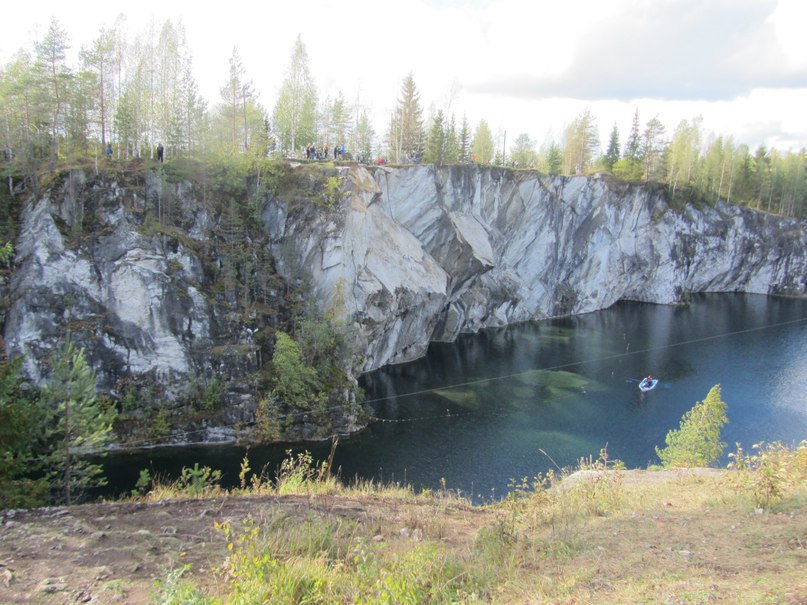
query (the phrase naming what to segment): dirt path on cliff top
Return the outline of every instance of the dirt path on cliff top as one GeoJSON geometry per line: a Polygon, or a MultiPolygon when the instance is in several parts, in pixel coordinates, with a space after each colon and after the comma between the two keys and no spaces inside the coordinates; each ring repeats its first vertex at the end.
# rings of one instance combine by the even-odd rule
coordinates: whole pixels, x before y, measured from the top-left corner
{"type": "Polygon", "coordinates": [[[203,578],[227,556],[226,541],[213,524],[229,521],[236,525],[249,516],[258,519],[283,515],[304,519],[310,515],[355,520],[367,526],[369,531],[384,527],[399,535],[385,535],[386,540],[402,539],[398,531],[424,519],[433,519],[439,506],[441,539],[458,544],[472,540],[478,528],[489,520],[490,512],[460,504],[363,496],[356,498],[345,496],[243,496],[209,499],[180,500],[151,503],[120,503],[96,504],[5,512],[0,533],[0,603],[125,603],[132,604],[149,603],[155,591],[153,582],[164,579],[169,571],[191,564],[191,577],[203,578]]]}

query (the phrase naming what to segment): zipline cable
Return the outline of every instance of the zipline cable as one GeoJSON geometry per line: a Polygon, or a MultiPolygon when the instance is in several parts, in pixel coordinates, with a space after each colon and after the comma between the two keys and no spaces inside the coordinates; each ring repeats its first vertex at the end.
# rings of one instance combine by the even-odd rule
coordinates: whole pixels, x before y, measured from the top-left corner
{"type": "Polygon", "coordinates": [[[682,346],[699,343],[726,337],[806,322],[807,317],[798,319],[715,335],[653,347],[620,353],[589,359],[570,362],[540,368],[536,368],[515,373],[493,377],[477,379],[465,382],[414,391],[402,394],[382,397],[361,401],[362,405],[427,394],[508,379],[540,371],[554,371],[586,364],[611,360],[682,346]]]}
{"type": "MultiPolygon", "coordinates": [[[[719,334],[653,347],[560,364],[526,370],[505,375],[477,379],[465,382],[419,390],[406,393],[364,400],[360,402],[331,406],[317,411],[326,412],[354,408],[370,404],[423,395],[514,378],[535,372],[554,371],[587,364],[612,360],[683,346],[749,333],[807,322],[807,317],[719,334]]],[[[470,415],[473,412],[449,412],[445,414],[399,419],[382,418],[370,415],[368,419],[375,422],[392,423],[412,422],[470,415]]],[[[302,417],[316,412],[312,411],[301,411],[277,415],[274,420],[302,417]]],[[[218,428],[245,428],[257,425],[255,421],[215,426],[218,428]]],[[[205,433],[210,429],[204,428],[181,431],[183,436],[205,433]]],[[[142,444],[154,444],[153,440],[144,439],[124,442],[126,446],[142,444]]]]}

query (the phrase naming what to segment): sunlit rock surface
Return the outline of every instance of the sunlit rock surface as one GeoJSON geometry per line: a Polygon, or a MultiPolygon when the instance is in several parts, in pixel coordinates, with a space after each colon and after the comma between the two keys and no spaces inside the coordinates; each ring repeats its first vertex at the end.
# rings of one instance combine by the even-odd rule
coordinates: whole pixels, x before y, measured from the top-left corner
{"type": "MultiPolygon", "coordinates": [[[[424,166],[338,168],[342,197],[334,203],[268,194],[258,202],[263,242],[237,241],[257,262],[269,256],[280,278],[290,284],[310,280],[316,305],[343,319],[355,356],[354,371],[366,371],[422,356],[431,340],[453,340],[458,334],[520,321],[601,310],[622,299],[660,303],[682,303],[691,292],[738,292],[803,295],[807,286],[807,241],[803,222],[727,205],[670,207],[659,188],[617,183],[601,177],[549,177],[527,172],[467,166],[439,168],[424,166]]],[[[253,421],[257,396],[250,380],[271,355],[270,340],[258,342],[254,335],[267,326],[254,324],[237,283],[231,291],[213,288],[213,274],[222,269],[221,217],[209,211],[204,192],[190,183],[168,184],[149,172],[145,183],[135,187],[73,171],[26,205],[12,274],[5,287],[4,339],[9,354],[26,354],[26,372],[35,380],[42,378],[47,357],[68,332],[75,335],[98,374],[100,388],[120,397],[129,378],[148,376],[158,388],[154,399],[164,405],[215,376],[228,384],[224,424],[253,421]],[[175,217],[171,231],[148,229],[146,209],[153,213],[168,199],[175,217]]],[[[268,293],[268,304],[282,305],[282,292],[268,293]]]]}
{"type": "Polygon", "coordinates": [[[713,207],[673,210],[660,193],[648,186],[618,184],[601,177],[547,177],[533,173],[465,166],[441,168],[419,166],[381,169],[351,168],[344,178],[346,198],[332,217],[303,224],[278,221],[276,211],[263,216],[278,248],[289,236],[310,270],[325,308],[332,308],[338,299],[357,336],[357,351],[364,355],[362,369],[367,370],[421,356],[430,340],[452,340],[460,333],[532,319],[583,313],[605,308],[622,299],[659,303],[680,303],[692,292],[739,292],[804,295],[807,272],[807,242],[803,223],[721,203],[713,207]]]}

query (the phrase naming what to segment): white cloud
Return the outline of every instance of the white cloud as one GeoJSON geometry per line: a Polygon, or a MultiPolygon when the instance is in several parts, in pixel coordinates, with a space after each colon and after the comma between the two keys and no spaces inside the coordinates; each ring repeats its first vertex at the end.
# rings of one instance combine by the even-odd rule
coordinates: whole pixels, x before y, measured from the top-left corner
{"type": "Polygon", "coordinates": [[[211,104],[216,104],[233,46],[237,46],[263,105],[271,110],[298,33],[302,36],[322,98],[341,91],[350,103],[358,98],[373,111],[377,133],[382,134],[406,73],[413,72],[425,108],[447,106],[476,124],[482,117],[511,141],[523,131],[540,143],[549,132],[556,139],[567,124],[587,106],[598,119],[604,144],[615,120],[625,137],[636,107],[644,121],[658,114],[671,134],[680,119],[703,115],[705,127],[750,144],[807,146],[807,126],[803,117],[807,87],[807,46],[803,41],[807,4],[802,0],[481,0],[307,0],[303,2],[253,4],[237,0],[215,7],[199,2],[142,0],[135,5],[106,1],[81,2],[81,8],[52,0],[36,0],[7,6],[4,35],[0,42],[0,57],[5,60],[20,47],[31,45],[33,32],[44,33],[52,14],[70,34],[75,49],[93,40],[102,25],[111,25],[119,12],[128,12],[129,34],[141,33],[152,16],[158,26],[166,19],[183,20],[201,88],[211,104]]]}

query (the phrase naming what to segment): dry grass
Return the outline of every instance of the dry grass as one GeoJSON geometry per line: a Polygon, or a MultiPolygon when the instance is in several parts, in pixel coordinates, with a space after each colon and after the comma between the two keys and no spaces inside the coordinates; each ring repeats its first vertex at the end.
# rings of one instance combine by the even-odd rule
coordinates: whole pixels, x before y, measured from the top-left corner
{"type": "Polygon", "coordinates": [[[504,502],[477,508],[446,493],[416,495],[400,485],[388,490],[368,483],[352,488],[336,486],[316,470],[306,479],[307,465],[290,466],[285,486],[262,484],[250,496],[248,484],[241,492],[192,499],[155,502],[144,501],[70,508],[63,513],[33,511],[15,516],[0,536],[0,562],[14,572],[7,586],[0,585],[0,602],[70,603],[90,595],[105,602],[216,603],[236,602],[311,603],[524,603],[807,604],[807,445],[793,453],[762,456],[740,470],[703,470],[628,471],[597,463],[563,480],[549,478],[550,488],[534,490],[522,485],[504,502]],[[776,465],[777,491],[764,510],[758,509],[761,490],[773,475],[763,473],[765,460],[776,465]],[[48,578],[55,578],[65,586],[52,593],[42,592],[48,578]],[[158,594],[149,588],[155,579],[162,582],[158,594]]]}

